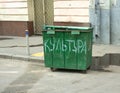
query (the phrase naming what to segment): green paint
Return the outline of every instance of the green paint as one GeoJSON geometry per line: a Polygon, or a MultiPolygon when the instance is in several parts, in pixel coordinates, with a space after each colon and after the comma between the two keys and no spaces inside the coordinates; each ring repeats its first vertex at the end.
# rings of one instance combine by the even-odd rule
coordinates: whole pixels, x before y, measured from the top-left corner
{"type": "Polygon", "coordinates": [[[77,28],[73,27],[61,27],[61,31],[57,31],[58,29],[60,30],[60,26],[52,26],[46,26],[43,32],[43,38],[44,48],[45,66],[48,67],[59,68],[72,69],[85,70],[91,65],[92,49],[92,29],[86,28],[83,29],[78,27],[77,28]],[[53,29],[53,27],[54,27],[55,31],[54,29],[55,34],[48,34],[48,29],[53,29]],[[65,31],[62,30],[64,29],[65,31]],[[66,30],[67,28],[67,32],[66,30]],[[74,31],[76,32],[73,32],[74,31]],[[72,33],[74,34],[71,34],[72,33]]]}

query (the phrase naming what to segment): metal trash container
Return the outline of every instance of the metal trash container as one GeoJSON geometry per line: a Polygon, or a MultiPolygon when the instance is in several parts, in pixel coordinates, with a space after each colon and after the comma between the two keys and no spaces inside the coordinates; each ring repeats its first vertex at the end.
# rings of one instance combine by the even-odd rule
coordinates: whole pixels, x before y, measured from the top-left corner
{"type": "Polygon", "coordinates": [[[43,36],[44,52],[44,59],[45,65],[46,67],[50,67],[51,69],[56,68],[70,69],[81,70],[86,71],[90,66],[92,62],[92,38],[93,28],[91,27],[81,27],[63,26],[55,26],[45,25],[42,32],[43,36]]]}

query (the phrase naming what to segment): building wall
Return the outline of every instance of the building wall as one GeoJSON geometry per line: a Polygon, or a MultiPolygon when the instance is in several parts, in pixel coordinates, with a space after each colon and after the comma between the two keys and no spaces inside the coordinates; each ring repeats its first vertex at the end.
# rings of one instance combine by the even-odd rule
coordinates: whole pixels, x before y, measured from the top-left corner
{"type": "Polygon", "coordinates": [[[42,29],[44,25],[52,25],[54,20],[54,12],[53,14],[54,9],[53,4],[54,0],[34,0],[34,7],[35,15],[34,13],[35,21],[34,19],[35,25],[35,33],[37,34],[41,34],[42,33],[42,29]]]}
{"type": "Polygon", "coordinates": [[[89,0],[54,0],[54,21],[57,22],[79,22],[83,23],[82,22],[86,23],[89,22],[89,0]]]}
{"type": "Polygon", "coordinates": [[[34,14],[33,9],[32,0],[0,0],[0,35],[4,35],[17,36],[25,36],[25,30],[29,30],[31,36],[32,35],[34,34],[33,23],[34,16],[32,15],[34,14]]]}
{"type": "Polygon", "coordinates": [[[111,29],[111,43],[114,44],[120,45],[120,0],[112,0],[111,3],[111,10],[110,8],[111,14],[111,23],[110,21],[111,29]]]}
{"type": "Polygon", "coordinates": [[[34,0],[27,0],[28,13],[28,20],[30,21],[34,21],[35,19],[34,15],[35,17],[34,4],[34,0]]]}
{"type": "Polygon", "coordinates": [[[35,14],[34,18],[35,18],[34,22],[35,26],[35,34],[41,34],[42,28],[42,27],[44,24],[44,4],[43,6],[44,2],[43,0],[34,0],[34,16],[35,14]]]}
{"type": "Polygon", "coordinates": [[[3,21],[7,20],[12,21],[28,21],[28,13],[27,0],[0,0],[0,21],[3,20],[3,21]]]}
{"type": "MultiPolygon", "coordinates": [[[[43,25],[49,25],[47,24],[51,25],[50,24],[52,25],[54,20],[54,12],[53,14],[54,9],[53,4],[53,0],[0,0],[0,24],[4,23],[1,21],[9,21],[10,24],[10,21],[18,22],[19,21],[25,21],[22,23],[26,22],[27,23],[25,24],[30,23],[33,21],[33,28],[34,26],[33,32],[36,34],[41,34],[43,25]],[[28,22],[29,21],[31,22],[28,22]]],[[[1,29],[0,33],[7,33],[2,31],[7,31],[8,30],[4,30],[5,29],[3,25],[0,25],[3,27],[0,27],[1,28],[4,29],[2,30],[1,29]]],[[[8,33],[12,33],[10,30],[8,33]]],[[[14,25],[13,27],[15,28],[14,25]]],[[[25,29],[24,27],[23,29],[25,29]]],[[[14,30],[13,32],[15,32],[14,30]]]]}
{"type": "Polygon", "coordinates": [[[120,1],[118,0],[90,0],[90,23],[91,21],[93,28],[94,26],[94,33],[93,38],[94,36],[94,42],[97,43],[109,44],[113,44],[120,45],[120,29],[119,31],[120,27],[119,25],[120,23],[120,11],[119,13],[120,9],[120,1]]]}

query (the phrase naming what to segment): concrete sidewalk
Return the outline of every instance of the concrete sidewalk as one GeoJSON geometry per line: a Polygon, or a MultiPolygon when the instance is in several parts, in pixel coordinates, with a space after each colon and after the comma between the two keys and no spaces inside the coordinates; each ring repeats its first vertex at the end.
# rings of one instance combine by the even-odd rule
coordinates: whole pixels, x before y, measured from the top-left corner
{"type": "Polygon", "coordinates": [[[39,60],[43,61],[43,46],[42,37],[40,36],[35,36],[29,37],[30,54],[29,56],[27,53],[26,43],[26,39],[25,37],[21,37],[5,36],[0,36],[0,57],[3,58],[10,58],[23,60],[34,61],[41,61],[39,60]],[[38,55],[38,56],[35,55],[35,56],[32,54],[37,54],[38,55]],[[36,53],[40,53],[38,54],[36,53]]]}
{"type": "MultiPolygon", "coordinates": [[[[0,57],[3,58],[17,59],[21,60],[32,61],[43,62],[44,58],[43,53],[43,43],[42,36],[33,36],[29,37],[30,53],[29,57],[27,54],[26,42],[26,38],[25,37],[21,37],[5,36],[0,36],[0,57]]],[[[93,52],[92,56],[95,57],[95,56],[98,57],[104,56],[106,54],[120,54],[120,45],[105,45],[101,44],[97,45],[94,44],[93,46],[93,50],[92,54],[93,52]]]]}

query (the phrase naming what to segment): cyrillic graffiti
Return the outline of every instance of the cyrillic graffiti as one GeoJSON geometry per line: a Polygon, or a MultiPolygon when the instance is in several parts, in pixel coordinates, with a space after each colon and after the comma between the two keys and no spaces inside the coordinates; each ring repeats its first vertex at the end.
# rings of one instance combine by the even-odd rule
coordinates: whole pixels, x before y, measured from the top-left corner
{"type": "Polygon", "coordinates": [[[56,39],[52,38],[54,39],[49,39],[45,41],[44,45],[45,49],[45,51],[50,52],[54,51],[67,52],[83,53],[85,53],[86,55],[87,50],[86,41],[80,40],[70,40],[56,39]]]}

